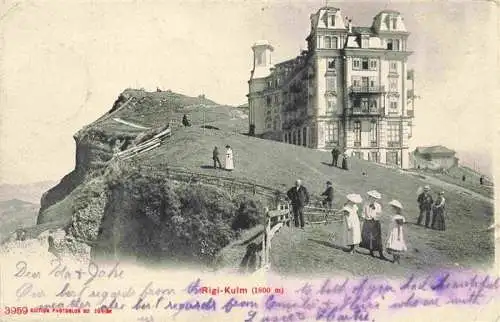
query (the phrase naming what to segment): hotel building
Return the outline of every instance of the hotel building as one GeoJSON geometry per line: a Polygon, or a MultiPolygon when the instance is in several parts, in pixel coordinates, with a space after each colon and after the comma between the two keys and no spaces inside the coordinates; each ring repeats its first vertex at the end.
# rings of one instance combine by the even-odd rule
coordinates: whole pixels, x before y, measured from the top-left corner
{"type": "Polygon", "coordinates": [[[257,136],[316,149],[330,149],[336,146],[353,157],[405,168],[409,167],[409,140],[411,136],[414,116],[413,73],[407,69],[407,59],[412,53],[406,49],[409,35],[400,12],[383,10],[375,16],[371,27],[355,27],[342,13],[340,9],[328,6],[320,9],[310,17],[311,29],[307,40],[307,48],[296,58],[275,64],[271,61],[273,48],[267,41],[257,41],[252,48],[254,60],[250,78],[248,99],[250,133],[257,136]]]}

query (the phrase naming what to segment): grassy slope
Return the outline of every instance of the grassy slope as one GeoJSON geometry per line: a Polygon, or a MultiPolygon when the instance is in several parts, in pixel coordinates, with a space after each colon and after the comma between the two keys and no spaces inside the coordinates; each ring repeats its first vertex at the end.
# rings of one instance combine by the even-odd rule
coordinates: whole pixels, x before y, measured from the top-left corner
{"type": "MultiPolygon", "coordinates": [[[[447,197],[449,218],[447,222],[448,230],[444,232],[425,230],[412,224],[417,218],[416,194],[418,187],[427,184],[425,180],[371,163],[360,160],[351,160],[351,171],[346,171],[328,166],[331,157],[328,152],[314,151],[301,147],[253,138],[229,132],[202,129],[194,127],[175,131],[172,138],[156,151],[152,151],[137,158],[153,166],[167,163],[171,166],[186,168],[196,172],[207,173],[253,180],[258,183],[278,188],[283,190],[292,185],[296,178],[301,178],[312,194],[318,195],[323,190],[325,180],[332,180],[336,193],[338,203],[343,202],[345,194],[355,192],[362,194],[371,189],[376,189],[383,194],[382,204],[386,205],[392,199],[399,199],[405,207],[405,215],[410,222],[406,227],[408,244],[410,249],[403,265],[395,270],[419,269],[458,262],[462,265],[468,265],[479,262],[484,263],[491,263],[494,255],[493,232],[481,232],[493,222],[493,207],[491,203],[471,197],[448,185],[444,187],[433,187],[445,191],[447,197]],[[229,143],[233,148],[236,168],[232,173],[203,167],[211,164],[211,152],[214,145],[222,147],[229,143]]],[[[335,267],[343,267],[347,270],[360,274],[382,272],[393,267],[391,263],[374,260],[365,256],[351,256],[322,243],[327,241],[329,234],[340,226],[334,224],[328,227],[310,228],[307,232],[280,233],[274,242],[273,251],[274,268],[280,272],[295,273],[316,271],[321,272],[331,271],[335,267]]],[[[386,215],[383,219],[383,231],[388,231],[389,219],[386,215]]]]}
{"type": "MultiPolygon", "coordinates": [[[[399,199],[407,209],[405,214],[410,222],[415,221],[417,214],[415,198],[418,187],[427,183],[420,178],[359,160],[352,160],[350,172],[329,167],[330,154],[281,143],[257,139],[238,134],[247,131],[247,120],[241,116],[241,109],[222,106],[207,108],[197,106],[185,107],[195,104],[203,103],[211,105],[212,101],[165,92],[159,93],[147,93],[139,91],[126,91],[138,97],[148,95],[147,99],[133,107],[126,107],[106,120],[93,123],[91,127],[115,134],[119,132],[136,134],[138,130],[111,120],[114,116],[148,127],[162,126],[169,120],[180,121],[185,112],[194,126],[190,128],[174,127],[173,136],[159,148],[135,158],[141,162],[155,166],[167,163],[171,166],[183,167],[192,171],[245,179],[284,190],[300,176],[312,194],[318,195],[323,189],[325,180],[333,180],[338,202],[344,202],[343,195],[352,192],[363,193],[371,189],[377,189],[383,194],[382,205],[394,198],[399,199]],[[213,163],[211,158],[213,146],[218,145],[222,152],[227,143],[233,147],[236,169],[231,173],[206,168],[213,163]],[[201,123],[219,127],[221,131],[200,128],[201,123]],[[360,174],[366,172],[366,177],[360,174]]],[[[489,226],[493,220],[493,206],[484,200],[474,199],[469,195],[461,193],[453,186],[447,185],[443,189],[446,193],[449,206],[448,230],[444,232],[427,231],[412,225],[407,225],[407,238],[410,250],[402,266],[394,270],[420,269],[443,263],[459,262],[464,265],[477,262],[491,262],[493,258],[493,232],[478,232],[489,226]]],[[[272,254],[274,269],[284,273],[326,272],[338,269],[360,274],[382,272],[393,268],[392,264],[361,256],[347,255],[325,243],[331,232],[337,230],[339,225],[333,225],[310,228],[305,232],[280,232],[274,241],[272,254]]],[[[70,219],[72,202],[78,193],[78,188],[67,199],[48,209],[51,217],[62,225],[70,219]]],[[[236,263],[244,247],[236,245],[225,250],[225,255],[236,263]]],[[[383,229],[387,231],[388,218],[384,217],[383,229]]],[[[55,222],[45,226],[58,226],[55,222]]]]}

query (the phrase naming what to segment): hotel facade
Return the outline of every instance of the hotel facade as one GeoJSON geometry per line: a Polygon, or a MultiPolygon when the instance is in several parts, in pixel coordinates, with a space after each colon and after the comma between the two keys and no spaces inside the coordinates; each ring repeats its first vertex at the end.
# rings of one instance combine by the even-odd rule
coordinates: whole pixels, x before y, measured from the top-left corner
{"type": "Polygon", "coordinates": [[[310,17],[312,30],[307,38],[307,50],[302,51],[298,57],[272,65],[273,46],[266,41],[257,41],[252,48],[254,60],[250,78],[248,99],[250,133],[265,138],[317,149],[332,149],[335,145],[350,156],[404,168],[409,168],[409,140],[412,135],[414,112],[414,83],[413,72],[407,69],[407,59],[412,53],[406,49],[409,35],[400,12],[385,10],[375,16],[371,27],[353,27],[351,21],[344,17],[340,9],[332,7],[323,7],[310,17]]]}

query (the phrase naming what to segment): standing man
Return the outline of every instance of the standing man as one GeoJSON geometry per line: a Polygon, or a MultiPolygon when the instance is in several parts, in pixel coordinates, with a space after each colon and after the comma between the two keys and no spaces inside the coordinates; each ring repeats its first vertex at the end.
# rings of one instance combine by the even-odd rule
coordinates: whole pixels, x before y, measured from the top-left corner
{"type": "Polygon", "coordinates": [[[304,206],[309,203],[309,194],[306,188],[302,184],[300,179],[296,181],[295,186],[288,190],[287,195],[291,201],[294,218],[295,223],[295,227],[299,227],[299,223],[302,229],[304,229],[304,206]]]}
{"type": "Polygon", "coordinates": [[[424,215],[425,213],[425,225],[428,229],[429,227],[431,216],[431,211],[433,203],[433,199],[431,195],[430,194],[430,188],[429,186],[425,186],[423,191],[418,197],[417,201],[419,205],[420,214],[418,218],[417,225],[421,225],[424,215]]]}
{"type": "Polygon", "coordinates": [[[218,163],[219,169],[221,169],[222,168],[221,163],[219,157],[219,152],[217,147],[214,147],[213,154],[214,170],[217,166],[218,163]]]}
{"type": "Polygon", "coordinates": [[[329,181],[328,180],[326,184],[327,186],[326,190],[320,195],[327,197],[322,201],[323,208],[324,207],[325,207],[329,209],[332,209],[333,203],[333,197],[334,191],[332,185],[333,184],[329,181]]]}
{"type": "Polygon", "coordinates": [[[331,152],[332,156],[332,166],[337,166],[338,157],[339,155],[339,151],[337,147],[338,146],[334,146],[331,152]]]}

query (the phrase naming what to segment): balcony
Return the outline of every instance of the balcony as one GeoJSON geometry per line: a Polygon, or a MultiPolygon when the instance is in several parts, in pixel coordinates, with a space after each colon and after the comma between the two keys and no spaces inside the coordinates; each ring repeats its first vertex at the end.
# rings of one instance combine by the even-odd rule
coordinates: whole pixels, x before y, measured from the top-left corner
{"type": "Polygon", "coordinates": [[[381,108],[368,108],[354,107],[349,110],[351,111],[350,115],[363,115],[374,116],[383,114],[383,109],[381,108]]]}
{"type": "Polygon", "coordinates": [[[369,93],[378,94],[385,93],[385,86],[351,86],[350,88],[350,92],[353,93],[361,93],[359,94],[365,93],[369,93]]]}

